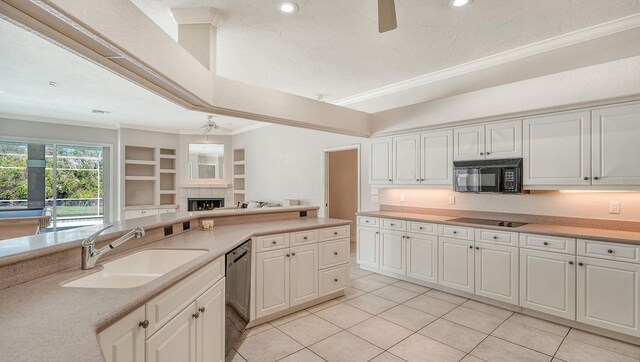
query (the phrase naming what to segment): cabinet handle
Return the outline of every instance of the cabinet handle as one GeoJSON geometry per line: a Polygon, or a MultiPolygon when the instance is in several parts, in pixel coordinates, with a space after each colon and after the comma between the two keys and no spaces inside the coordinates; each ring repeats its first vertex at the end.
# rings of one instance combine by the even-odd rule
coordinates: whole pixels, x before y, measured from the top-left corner
{"type": "Polygon", "coordinates": [[[391,179],[387,180],[391,182],[393,180],[391,179]]]}
{"type": "Polygon", "coordinates": [[[278,241],[274,240],[272,242],[273,245],[277,244],[277,242],[278,241]]]}
{"type": "Polygon", "coordinates": [[[204,313],[206,309],[205,307],[201,307],[200,309],[199,307],[199,312],[204,314],[204,313]]]}
{"type": "Polygon", "coordinates": [[[338,253],[337,251],[333,253],[335,254],[333,255],[336,255],[337,257],[338,253]]]}
{"type": "Polygon", "coordinates": [[[421,179],[416,179],[417,182],[421,181],[419,180],[421,179]]]}
{"type": "Polygon", "coordinates": [[[585,180],[589,180],[589,177],[584,176],[586,177],[582,178],[585,180]]]}
{"type": "Polygon", "coordinates": [[[573,261],[569,261],[568,263],[569,265],[573,265],[575,263],[573,261]]]}
{"type": "Polygon", "coordinates": [[[592,179],[596,180],[599,180],[599,177],[596,176],[592,179]]]}
{"type": "Polygon", "coordinates": [[[365,220],[365,223],[369,223],[369,220],[365,220]]]}
{"type": "Polygon", "coordinates": [[[297,254],[293,253],[292,252],[291,256],[295,256],[297,254]]]}
{"type": "Polygon", "coordinates": [[[484,153],[482,152],[480,152],[480,155],[484,155],[484,153]]]}
{"type": "Polygon", "coordinates": [[[547,246],[548,244],[549,243],[545,241],[544,243],[543,241],[543,245],[547,246]]]}
{"type": "Polygon", "coordinates": [[[480,248],[476,246],[476,250],[480,250],[480,248]]]}
{"type": "Polygon", "coordinates": [[[486,152],[486,155],[490,155],[490,152],[486,152]]]}
{"type": "Polygon", "coordinates": [[[419,230],[423,230],[424,228],[423,227],[419,227],[419,230]]]}
{"type": "Polygon", "coordinates": [[[408,236],[406,236],[406,239],[410,239],[410,237],[408,236]]]}
{"type": "Polygon", "coordinates": [[[377,235],[380,233],[378,232],[374,233],[377,235]]]}
{"type": "Polygon", "coordinates": [[[336,278],[334,278],[334,282],[338,282],[338,279],[336,278]]]}
{"type": "Polygon", "coordinates": [[[493,236],[493,239],[496,240],[499,238],[497,236],[493,236]]]}
{"type": "Polygon", "coordinates": [[[286,257],[290,257],[290,254],[286,254],[286,257]]]}
{"type": "Polygon", "coordinates": [[[308,237],[306,236],[303,237],[304,240],[308,240],[308,237]]]}
{"type": "Polygon", "coordinates": [[[424,177],[422,180],[421,178],[421,181],[425,181],[424,177]]]}
{"type": "Polygon", "coordinates": [[[579,266],[583,266],[583,263],[581,262],[578,263],[579,266]]]}
{"type": "Polygon", "coordinates": [[[199,311],[193,314],[192,315],[193,318],[198,319],[200,315],[200,312],[199,311]]]}
{"type": "Polygon", "coordinates": [[[337,237],[338,233],[339,232],[334,232],[334,236],[335,234],[337,237]]]}
{"type": "Polygon", "coordinates": [[[608,249],[607,252],[611,254],[612,252],[613,254],[613,250],[612,249],[608,249]]]}
{"type": "Polygon", "coordinates": [[[473,246],[469,246],[470,249],[473,249],[473,246]]]}
{"type": "Polygon", "coordinates": [[[139,322],[139,326],[145,329],[148,328],[149,324],[149,321],[145,319],[144,321],[139,322]]]}
{"type": "Polygon", "coordinates": [[[453,234],[457,234],[457,231],[453,231],[453,234]]]}
{"type": "Polygon", "coordinates": [[[392,226],[392,227],[396,225],[393,223],[391,223],[390,226],[392,226]]]}

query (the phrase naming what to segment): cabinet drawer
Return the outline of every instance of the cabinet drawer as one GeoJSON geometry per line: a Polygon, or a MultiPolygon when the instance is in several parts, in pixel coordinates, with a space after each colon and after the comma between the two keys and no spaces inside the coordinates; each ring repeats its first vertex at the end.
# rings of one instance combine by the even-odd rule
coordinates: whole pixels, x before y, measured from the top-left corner
{"type": "Polygon", "coordinates": [[[270,250],[275,250],[284,248],[289,247],[289,236],[288,232],[283,234],[270,235],[264,236],[260,236],[256,238],[257,252],[265,251],[270,250]]]}
{"type": "Polygon", "coordinates": [[[379,227],[386,229],[404,231],[406,230],[406,221],[402,220],[394,219],[383,219],[385,218],[381,219],[381,226],[379,227]]]}
{"type": "Polygon", "coordinates": [[[298,232],[290,233],[291,245],[297,245],[315,242],[319,241],[318,240],[318,230],[308,230],[306,231],[302,231],[298,232]]]}
{"type": "Polygon", "coordinates": [[[467,240],[474,240],[474,235],[473,228],[462,227],[458,226],[446,225],[439,225],[439,231],[438,235],[443,236],[460,239],[467,240]]]}
{"type": "Polygon", "coordinates": [[[577,255],[584,256],[621,261],[636,263],[640,263],[640,246],[599,241],[578,239],[578,246],[577,255]]]}
{"type": "Polygon", "coordinates": [[[492,230],[482,229],[475,229],[475,241],[478,241],[496,244],[505,245],[518,246],[518,233],[492,230]]]}
{"type": "Polygon", "coordinates": [[[150,210],[133,210],[125,211],[125,219],[131,219],[148,216],[157,215],[159,214],[159,211],[154,209],[150,210]]]}
{"type": "Polygon", "coordinates": [[[161,214],[172,213],[176,213],[176,209],[174,208],[170,209],[159,209],[158,213],[161,214]]]}
{"type": "Polygon", "coordinates": [[[437,225],[432,223],[428,223],[409,221],[407,227],[407,231],[412,233],[416,233],[432,235],[437,235],[437,225]]]}
{"type": "Polygon", "coordinates": [[[374,217],[362,216],[358,216],[357,221],[358,225],[375,227],[379,226],[379,219],[374,217]]]}
{"type": "Polygon", "coordinates": [[[334,239],[346,238],[350,237],[349,230],[349,225],[335,227],[329,228],[319,229],[319,241],[336,240],[334,239]]]}
{"type": "Polygon", "coordinates": [[[161,294],[146,303],[146,315],[149,325],[146,329],[146,337],[148,338],[164,325],[205,291],[223,277],[224,273],[224,256],[217,259],[161,294]]]}
{"type": "Polygon", "coordinates": [[[348,287],[348,283],[349,277],[348,272],[347,265],[346,265],[336,267],[319,271],[319,297],[321,297],[337,291],[345,289],[348,287]]]}
{"type": "Polygon", "coordinates": [[[343,239],[336,241],[332,241],[320,244],[319,263],[319,268],[322,269],[328,267],[334,266],[348,262],[349,258],[349,239],[343,239]]]}
{"type": "Polygon", "coordinates": [[[563,253],[574,254],[576,249],[576,239],[532,234],[520,234],[520,247],[557,252],[563,253]]]}

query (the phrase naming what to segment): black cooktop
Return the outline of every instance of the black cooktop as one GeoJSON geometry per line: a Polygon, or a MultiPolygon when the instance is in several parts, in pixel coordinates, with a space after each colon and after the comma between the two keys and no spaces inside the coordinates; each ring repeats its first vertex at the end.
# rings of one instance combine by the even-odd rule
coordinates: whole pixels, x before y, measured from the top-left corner
{"type": "Polygon", "coordinates": [[[469,218],[457,218],[448,221],[451,221],[465,223],[494,226],[501,227],[505,227],[514,228],[526,225],[526,223],[513,222],[496,220],[479,219],[469,218]]]}

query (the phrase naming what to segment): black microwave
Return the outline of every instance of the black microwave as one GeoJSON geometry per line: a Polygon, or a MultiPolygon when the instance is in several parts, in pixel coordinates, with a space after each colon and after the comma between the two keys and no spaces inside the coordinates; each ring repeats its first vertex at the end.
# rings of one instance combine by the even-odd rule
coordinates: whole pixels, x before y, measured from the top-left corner
{"type": "Polygon", "coordinates": [[[454,162],[454,178],[453,187],[454,191],[459,192],[490,193],[522,193],[522,158],[515,158],[513,159],[504,159],[473,161],[458,161],[454,162]]]}

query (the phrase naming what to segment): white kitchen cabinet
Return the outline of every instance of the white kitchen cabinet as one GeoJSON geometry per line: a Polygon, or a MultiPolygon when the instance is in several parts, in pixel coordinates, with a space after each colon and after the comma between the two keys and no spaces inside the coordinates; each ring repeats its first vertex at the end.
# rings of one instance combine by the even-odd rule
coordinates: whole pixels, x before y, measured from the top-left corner
{"type": "Polygon", "coordinates": [[[522,157],[522,120],[514,120],[512,121],[502,122],[487,124],[485,127],[485,153],[486,159],[494,159],[517,158],[522,157]]]}
{"type": "Polygon", "coordinates": [[[356,259],[357,263],[366,266],[377,268],[379,267],[379,229],[370,227],[357,227],[357,248],[356,259]]]}
{"type": "Polygon", "coordinates": [[[436,235],[409,234],[406,239],[406,275],[412,278],[436,284],[437,282],[437,257],[438,259],[437,248],[438,244],[436,235]]]}
{"type": "Polygon", "coordinates": [[[133,219],[148,216],[158,215],[160,210],[156,209],[141,209],[139,210],[126,210],[125,213],[125,219],[133,219]]]}
{"type": "Polygon", "coordinates": [[[471,160],[480,160],[485,158],[485,128],[483,124],[479,126],[474,126],[458,128],[454,129],[454,161],[471,160]]]}
{"type": "Polygon", "coordinates": [[[196,308],[199,315],[196,322],[196,362],[221,362],[225,360],[225,282],[224,278],[208,290],[196,300],[196,308]]]}
{"type": "Polygon", "coordinates": [[[421,184],[432,185],[452,185],[453,163],[453,130],[445,130],[443,131],[437,131],[422,133],[421,138],[420,171],[421,184]]]}
{"type": "Polygon", "coordinates": [[[405,233],[401,231],[381,230],[380,235],[380,269],[386,271],[404,275],[406,271],[406,254],[405,233]]]}
{"type": "Polygon", "coordinates": [[[629,105],[598,109],[594,110],[592,116],[592,144],[593,154],[592,165],[593,185],[640,185],[640,162],[630,162],[629,157],[637,157],[640,153],[640,104],[629,105]]]}
{"type": "Polygon", "coordinates": [[[289,275],[290,261],[289,263],[290,253],[289,249],[283,249],[267,252],[257,253],[256,262],[256,318],[268,315],[288,308],[290,304],[290,286],[289,275]]]}
{"type": "Polygon", "coordinates": [[[520,306],[564,318],[574,320],[576,311],[576,282],[575,256],[557,253],[520,248],[520,306]]]}
{"type": "Polygon", "coordinates": [[[393,167],[393,184],[420,184],[420,135],[412,135],[393,137],[393,149],[392,153],[393,167]]]}
{"type": "Polygon", "coordinates": [[[195,307],[196,303],[192,302],[188,307],[183,310],[164,326],[161,328],[146,341],[146,362],[173,362],[177,361],[192,362],[196,362],[196,326],[195,307]]]}
{"type": "Polygon", "coordinates": [[[475,294],[507,303],[518,305],[518,248],[516,247],[497,245],[487,243],[475,242],[475,294]]]}
{"type": "Polygon", "coordinates": [[[474,255],[473,242],[457,239],[438,237],[438,284],[471,293],[474,293],[474,255]]]}
{"type": "Polygon", "coordinates": [[[99,333],[98,339],[105,361],[110,362],[143,362],[145,359],[145,331],[141,324],[145,321],[145,307],[143,306],[135,311],[99,333]]]}
{"type": "Polygon", "coordinates": [[[392,184],[393,179],[392,150],[392,141],[391,137],[386,139],[377,139],[370,142],[370,183],[376,185],[392,184]]]}
{"type": "Polygon", "coordinates": [[[589,111],[579,111],[525,119],[523,129],[523,172],[524,176],[523,185],[528,186],[543,185],[547,186],[574,185],[578,186],[585,185],[591,185],[591,124],[589,111]]]}
{"type": "Polygon", "coordinates": [[[318,298],[318,244],[312,244],[310,245],[304,245],[290,248],[290,266],[289,270],[290,296],[290,307],[298,305],[309,301],[318,298]]]}
{"type": "Polygon", "coordinates": [[[606,329],[636,336],[640,336],[638,304],[640,296],[640,265],[629,263],[583,257],[577,257],[578,264],[577,271],[577,321],[606,329]]]}

